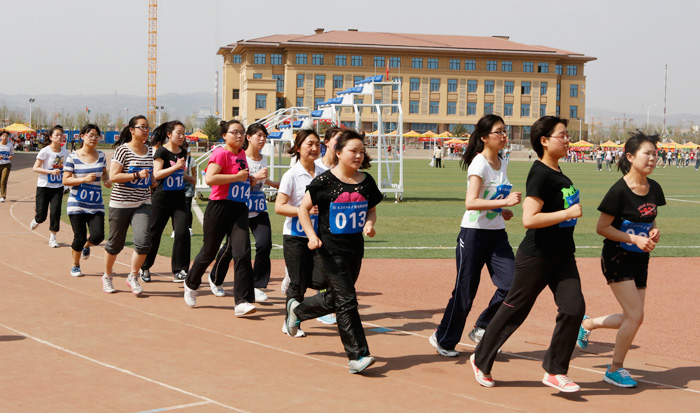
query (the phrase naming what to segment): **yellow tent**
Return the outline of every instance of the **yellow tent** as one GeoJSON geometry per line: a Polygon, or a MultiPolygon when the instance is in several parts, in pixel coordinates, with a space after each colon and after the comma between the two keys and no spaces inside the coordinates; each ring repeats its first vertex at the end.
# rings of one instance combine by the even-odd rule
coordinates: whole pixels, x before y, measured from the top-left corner
{"type": "Polygon", "coordinates": [[[34,132],[36,131],[27,126],[23,124],[19,123],[15,123],[13,124],[8,126],[3,129],[6,131],[12,133],[23,133],[34,132]]]}
{"type": "Polygon", "coordinates": [[[660,143],[659,148],[668,149],[674,149],[678,147],[680,145],[673,141],[668,142],[660,143]]]}
{"type": "MultiPolygon", "coordinates": [[[[420,135],[422,137],[433,137],[438,136],[437,134],[429,130],[429,131],[426,132],[420,135]]],[[[406,136],[405,134],[404,136],[406,136]]]]}
{"type": "Polygon", "coordinates": [[[413,130],[403,134],[404,137],[421,137],[422,135],[418,133],[413,130]]]}
{"type": "Polygon", "coordinates": [[[595,145],[584,140],[581,140],[570,144],[569,147],[592,147],[595,145]]]}
{"type": "Polygon", "coordinates": [[[461,144],[468,143],[466,142],[468,141],[456,138],[455,138],[443,142],[446,144],[461,144]]]}
{"type": "Polygon", "coordinates": [[[615,143],[610,140],[609,140],[599,145],[602,147],[611,147],[618,148],[623,147],[623,145],[619,145],[615,143]]]}
{"type": "Polygon", "coordinates": [[[700,145],[690,142],[688,142],[684,144],[678,146],[678,148],[685,149],[694,149],[700,146],[700,145]]]}
{"type": "Polygon", "coordinates": [[[200,131],[197,131],[192,134],[191,134],[186,137],[192,141],[197,141],[201,139],[207,140],[208,139],[208,135],[205,134],[200,131]]]}
{"type": "Polygon", "coordinates": [[[439,137],[450,137],[450,138],[454,136],[453,134],[448,131],[445,131],[437,135],[439,137]]]}

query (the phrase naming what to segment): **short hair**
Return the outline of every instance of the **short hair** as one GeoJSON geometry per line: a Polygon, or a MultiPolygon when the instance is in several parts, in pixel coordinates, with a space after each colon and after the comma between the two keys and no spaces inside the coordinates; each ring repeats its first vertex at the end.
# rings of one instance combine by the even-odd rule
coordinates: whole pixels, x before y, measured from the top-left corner
{"type": "Polygon", "coordinates": [[[559,123],[564,124],[564,126],[568,126],[568,120],[553,116],[545,116],[538,119],[532,126],[530,140],[532,147],[540,159],[544,154],[544,149],[540,140],[541,137],[550,137],[559,123]]]}

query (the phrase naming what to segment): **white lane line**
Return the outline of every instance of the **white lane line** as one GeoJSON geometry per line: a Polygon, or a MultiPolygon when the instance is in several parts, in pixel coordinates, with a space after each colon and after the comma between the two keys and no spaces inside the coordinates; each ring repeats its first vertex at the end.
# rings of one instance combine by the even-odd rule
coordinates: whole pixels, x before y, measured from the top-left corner
{"type": "Polygon", "coordinates": [[[197,218],[201,225],[203,225],[203,222],[204,216],[202,211],[198,204],[196,196],[195,198],[194,196],[193,201],[194,204],[192,210],[194,214],[197,218]]]}
{"type": "Polygon", "coordinates": [[[141,413],[153,413],[167,411],[182,409],[191,407],[195,407],[205,405],[211,404],[211,402],[206,401],[202,401],[204,402],[193,403],[167,407],[163,408],[159,408],[146,411],[138,412],[141,413]]]}
{"type": "Polygon", "coordinates": [[[670,200],[680,202],[697,203],[700,203],[700,201],[696,201],[686,200],[674,198],[667,198],[665,199],[670,200]]]}

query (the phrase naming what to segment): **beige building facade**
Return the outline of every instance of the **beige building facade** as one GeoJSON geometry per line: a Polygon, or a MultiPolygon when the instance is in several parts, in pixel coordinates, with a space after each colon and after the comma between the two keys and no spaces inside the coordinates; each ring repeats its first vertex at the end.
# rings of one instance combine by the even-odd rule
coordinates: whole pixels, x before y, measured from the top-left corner
{"type": "MultiPolygon", "coordinates": [[[[385,87],[375,97],[377,101],[361,103],[400,103],[403,111],[404,130],[443,132],[461,123],[471,130],[480,117],[490,112],[503,116],[510,127],[512,139],[528,139],[531,124],[542,115],[555,115],[570,119],[569,127],[576,136],[581,122],[585,122],[586,63],[597,59],[583,54],[542,46],[527,45],[514,42],[503,36],[486,37],[362,32],[355,30],[327,32],[317,28],[313,35],[278,35],[239,41],[219,49],[218,54],[223,56],[222,119],[239,119],[246,125],[278,109],[301,106],[313,108],[368,76],[388,74],[388,80],[401,79],[401,93],[394,87],[385,87]]],[[[363,130],[370,131],[377,127],[371,117],[363,115],[363,130]]],[[[388,117],[388,127],[394,129],[399,116],[388,117]]],[[[349,124],[355,119],[350,114],[340,119],[349,124]]]]}

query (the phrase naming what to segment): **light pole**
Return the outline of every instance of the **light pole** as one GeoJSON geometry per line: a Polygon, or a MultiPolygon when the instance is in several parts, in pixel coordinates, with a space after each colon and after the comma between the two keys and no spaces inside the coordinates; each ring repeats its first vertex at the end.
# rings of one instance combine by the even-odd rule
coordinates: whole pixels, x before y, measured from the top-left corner
{"type": "Polygon", "coordinates": [[[657,106],[657,104],[653,104],[653,105],[648,106],[647,111],[647,117],[646,128],[646,132],[649,133],[649,125],[650,113],[650,109],[655,106],[657,106]]]}
{"type": "Polygon", "coordinates": [[[34,98],[30,98],[29,101],[30,110],[29,119],[29,126],[31,129],[32,125],[32,105],[35,100],[34,98]]]}
{"type": "Polygon", "coordinates": [[[157,114],[157,119],[156,121],[157,125],[160,125],[160,114],[162,113],[158,112],[158,110],[162,111],[164,108],[164,106],[155,106],[155,107],[157,114]]]}

